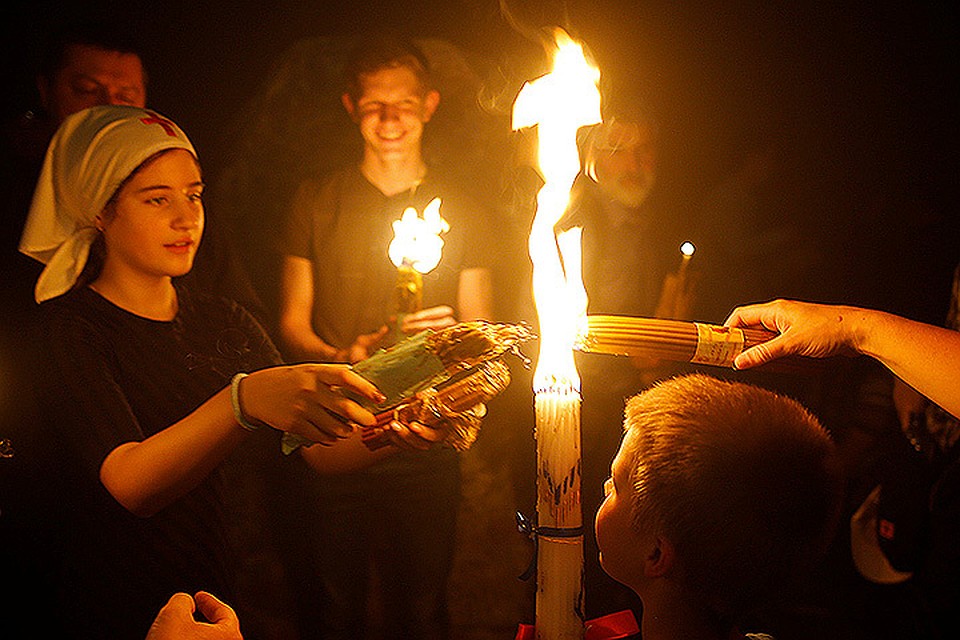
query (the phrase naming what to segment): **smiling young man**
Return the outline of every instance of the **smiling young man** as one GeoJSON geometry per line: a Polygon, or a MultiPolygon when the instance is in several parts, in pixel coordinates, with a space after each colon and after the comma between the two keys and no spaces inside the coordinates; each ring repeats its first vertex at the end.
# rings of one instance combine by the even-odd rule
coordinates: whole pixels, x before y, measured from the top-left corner
{"type": "MultiPolygon", "coordinates": [[[[423,311],[407,315],[399,329],[405,334],[448,326],[460,320],[491,319],[491,287],[483,209],[445,176],[443,168],[429,161],[423,143],[429,124],[441,101],[424,54],[408,41],[388,37],[360,44],[346,66],[342,104],[356,127],[363,146],[359,161],[325,178],[304,180],[295,194],[284,238],[279,334],[289,360],[357,362],[385,344],[397,271],[387,255],[395,221],[411,205],[420,213],[436,196],[442,200],[440,215],[449,223],[438,267],[423,276],[423,311]]],[[[451,568],[460,485],[459,459],[453,450],[438,449],[418,458],[402,455],[363,472],[342,477],[321,477],[291,467],[291,489],[298,498],[290,510],[293,526],[310,529],[306,536],[290,536],[291,570],[305,572],[301,580],[295,575],[304,638],[362,638],[368,615],[371,562],[375,567],[387,636],[411,639],[447,637],[446,585],[451,568]]]]}

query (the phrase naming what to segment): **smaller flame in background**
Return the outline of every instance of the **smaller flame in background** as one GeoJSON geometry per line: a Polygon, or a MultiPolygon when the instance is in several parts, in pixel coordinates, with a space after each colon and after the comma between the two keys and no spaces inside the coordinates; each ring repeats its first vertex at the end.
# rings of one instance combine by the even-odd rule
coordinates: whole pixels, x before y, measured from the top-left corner
{"type": "Polygon", "coordinates": [[[422,216],[412,206],[405,209],[400,219],[393,222],[394,237],[389,246],[388,254],[391,261],[396,267],[406,266],[411,267],[421,274],[427,274],[438,265],[441,259],[444,242],[441,236],[449,230],[449,223],[440,215],[441,199],[435,198],[425,207],[422,216]]]}

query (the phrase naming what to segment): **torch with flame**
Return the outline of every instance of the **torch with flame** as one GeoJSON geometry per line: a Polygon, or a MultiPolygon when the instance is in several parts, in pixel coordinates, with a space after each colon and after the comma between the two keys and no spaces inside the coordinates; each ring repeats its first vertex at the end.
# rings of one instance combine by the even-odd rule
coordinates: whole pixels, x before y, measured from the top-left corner
{"type": "Polygon", "coordinates": [[[397,318],[395,327],[400,327],[404,315],[419,311],[422,307],[422,275],[428,273],[438,265],[441,259],[444,242],[441,236],[449,230],[449,224],[440,216],[441,198],[435,198],[428,203],[421,216],[413,207],[406,208],[399,219],[393,222],[394,237],[388,248],[388,255],[391,261],[397,268],[397,279],[393,297],[393,310],[397,318]]]}
{"type": "Polygon", "coordinates": [[[571,187],[581,167],[575,136],[580,127],[600,122],[599,70],[589,64],[581,46],[560,28],[555,30],[552,71],[524,85],[513,106],[513,130],[537,125],[538,161],[544,183],[537,197],[537,208],[529,238],[529,251],[533,264],[533,289],[541,339],[534,377],[537,451],[538,581],[536,612],[536,635],[538,639],[583,638],[582,599],[583,544],[580,487],[580,380],[572,353],[578,327],[586,317],[587,297],[582,284],[579,227],[556,235],[554,228],[567,209],[571,187]]]}

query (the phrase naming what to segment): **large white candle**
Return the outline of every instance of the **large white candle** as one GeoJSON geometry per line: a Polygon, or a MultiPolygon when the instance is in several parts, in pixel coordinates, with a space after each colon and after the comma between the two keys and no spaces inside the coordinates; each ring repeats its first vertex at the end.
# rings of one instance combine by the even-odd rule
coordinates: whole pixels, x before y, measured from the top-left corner
{"type": "Polygon", "coordinates": [[[560,388],[538,391],[535,396],[537,455],[538,470],[537,487],[538,492],[537,505],[538,526],[541,531],[538,541],[536,624],[537,637],[545,639],[581,638],[583,633],[582,598],[583,536],[570,534],[583,526],[580,492],[580,393],[569,385],[560,388]],[[556,530],[559,535],[550,535],[550,530],[556,530]]]}
{"type": "Polygon", "coordinates": [[[577,128],[600,121],[599,71],[588,63],[581,46],[560,29],[556,30],[552,72],[524,85],[514,105],[513,129],[537,125],[538,160],[544,184],[537,196],[537,210],[530,232],[529,249],[533,265],[533,288],[539,326],[540,346],[534,378],[537,452],[538,538],[536,637],[543,640],[579,639],[583,637],[583,546],[580,489],[580,381],[572,353],[580,320],[585,316],[587,301],[581,278],[580,251],[580,229],[574,229],[557,236],[553,230],[568,206],[570,189],[580,167],[576,141],[577,128]]]}

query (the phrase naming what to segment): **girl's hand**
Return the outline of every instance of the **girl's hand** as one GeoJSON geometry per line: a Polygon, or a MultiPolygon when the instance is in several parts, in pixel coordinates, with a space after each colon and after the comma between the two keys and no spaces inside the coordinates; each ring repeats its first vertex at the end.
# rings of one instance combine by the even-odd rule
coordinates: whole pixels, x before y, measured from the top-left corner
{"type": "Polygon", "coordinates": [[[376,420],[373,414],[341,393],[341,389],[348,389],[379,404],[386,398],[372,383],[353,371],[346,365],[320,364],[302,364],[269,368],[252,373],[240,382],[240,404],[245,415],[250,419],[264,423],[275,429],[291,433],[322,444],[331,444],[348,436],[356,425],[374,425],[376,420]]]}

